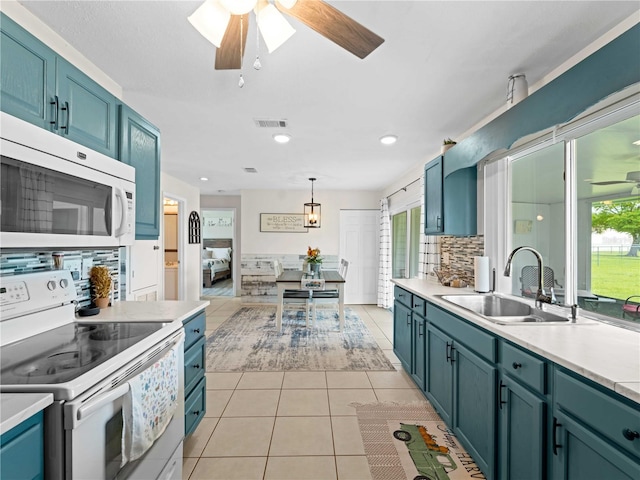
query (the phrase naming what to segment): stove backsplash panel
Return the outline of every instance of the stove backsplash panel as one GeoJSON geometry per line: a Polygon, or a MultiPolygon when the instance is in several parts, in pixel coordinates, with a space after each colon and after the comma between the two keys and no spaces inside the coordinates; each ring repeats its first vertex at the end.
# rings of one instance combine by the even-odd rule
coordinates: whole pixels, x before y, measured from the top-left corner
{"type": "Polygon", "coordinates": [[[0,277],[46,271],[55,269],[55,263],[54,254],[63,253],[62,268],[71,270],[78,297],[79,306],[89,306],[91,302],[91,289],[89,281],[89,272],[91,267],[97,265],[106,265],[110,271],[113,285],[111,302],[120,301],[120,256],[119,249],[114,249],[61,251],[57,250],[45,251],[41,250],[35,251],[0,252],[0,277]]]}

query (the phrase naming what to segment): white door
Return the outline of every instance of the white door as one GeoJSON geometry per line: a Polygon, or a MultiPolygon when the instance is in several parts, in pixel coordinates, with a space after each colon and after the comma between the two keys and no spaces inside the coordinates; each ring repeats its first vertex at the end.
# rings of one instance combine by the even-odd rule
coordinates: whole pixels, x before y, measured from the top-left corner
{"type": "Polygon", "coordinates": [[[345,287],[345,304],[377,304],[378,267],[379,261],[379,210],[340,210],[340,257],[348,261],[349,265],[345,287]]]}

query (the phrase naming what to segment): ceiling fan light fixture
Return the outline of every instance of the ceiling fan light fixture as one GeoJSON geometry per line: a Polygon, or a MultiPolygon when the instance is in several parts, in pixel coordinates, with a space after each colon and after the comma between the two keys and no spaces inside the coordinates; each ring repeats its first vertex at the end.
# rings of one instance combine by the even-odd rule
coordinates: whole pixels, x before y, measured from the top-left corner
{"type": "Polygon", "coordinates": [[[219,48],[230,20],[231,15],[228,10],[223,7],[217,0],[206,0],[192,15],[188,17],[188,20],[200,34],[217,47],[219,48]]]}
{"type": "Polygon", "coordinates": [[[228,10],[231,14],[236,15],[243,15],[253,10],[256,5],[257,0],[218,0],[223,7],[228,10]]]}
{"type": "Polygon", "coordinates": [[[297,2],[297,0],[278,0],[278,3],[287,9],[291,9],[297,2]]]}
{"type": "Polygon", "coordinates": [[[259,1],[256,14],[258,26],[269,53],[271,53],[279,47],[295,33],[295,29],[289,24],[281,13],[272,5],[265,1],[259,1]]]}
{"type": "Polygon", "coordinates": [[[291,135],[283,133],[273,134],[273,139],[278,143],[283,144],[288,143],[291,139],[291,135]]]}
{"type": "Polygon", "coordinates": [[[385,135],[379,138],[380,142],[384,145],[391,145],[397,142],[398,138],[397,135],[396,135],[388,134],[390,135],[385,135]]]}

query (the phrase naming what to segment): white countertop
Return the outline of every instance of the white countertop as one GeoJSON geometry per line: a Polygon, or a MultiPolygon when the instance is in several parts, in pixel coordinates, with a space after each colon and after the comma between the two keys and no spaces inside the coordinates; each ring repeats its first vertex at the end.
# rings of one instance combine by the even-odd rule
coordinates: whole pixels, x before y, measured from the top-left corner
{"type": "Polygon", "coordinates": [[[544,324],[498,325],[468,310],[441,299],[435,295],[475,293],[469,288],[457,288],[445,287],[433,280],[427,279],[393,279],[393,283],[479,326],[600,384],[640,404],[640,333],[589,319],[578,315],[578,323],[556,324],[544,324]]]}
{"type": "Polygon", "coordinates": [[[128,301],[116,302],[111,306],[100,310],[99,314],[94,316],[82,317],[77,316],[77,320],[83,322],[171,322],[176,320],[182,321],[199,312],[206,308],[211,303],[207,300],[203,301],[128,301]]]}
{"type": "Polygon", "coordinates": [[[26,394],[18,393],[2,393],[0,396],[0,434],[4,434],[30,417],[53,403],[53,394],[47,393],[30,393],[26,394]]]}

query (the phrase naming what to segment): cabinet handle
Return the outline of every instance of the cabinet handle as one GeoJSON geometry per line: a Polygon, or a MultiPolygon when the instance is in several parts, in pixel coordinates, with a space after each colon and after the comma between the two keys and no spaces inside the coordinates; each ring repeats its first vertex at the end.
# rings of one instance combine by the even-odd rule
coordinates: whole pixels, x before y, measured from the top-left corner
{"type": "Polygon", "coordinates": [[[436,228],[439,229],[440,227],[441,218],[439,215],[436,219],[436,228]]]}
{"type": "Polygon", "coordinates": [[[192,413],[197,416],[200,414],[200,411],[198,410],[194,411],[192,413]]]}
{"type": "Polygon", "coordinates": [[[66,120],[65,125],[60,127],[61,130],[65,130],[65,133],[68,134],[68,129],[70,113],[69,103],[65,100],[64,104],[65,105],[59,109],[65,112],[66,112],[66,120]]]}
{"type": "Polygon", "coordinates": [[[423,332],[422,327],[423,329],[423,325],[424,324],[420,323],[418,325],[418,333],[419,337],[421,337],[423,336],[423,332]]]}
{"type": "Polygon", "coordinates": [[[557,443],[557,428],[563,426],[558,421],[556,417],[554,417],[553,420],[553,436],[552,440],[553,446],[553,454],[557,456],[558,452],[556,450],[563,447],[561,445],[557,443]]]}
{"type": "Polygon", "coordinates": [[[195,364],[194,363],[193,368],[198,369],[200,369],[200,365],[199,364],[195,364]]]}
{"type": "Polygon", "coordinates": [[[54,96],[54,100],[50,102],[50,105],[53,105],[54,111],[54,120],[49,122],[53,127],[56,131],[58,129],[59,113],[59,100],[58,95],[54,96]]]}
{"type": "Polygon", "coordinates": [[[195,327],[193,330],[194,333],[198,334],[200,333],[200,329],[198,328],[196,329],[195,327]]]}
{"type": "Polygon", "coordinates": [[[446,358],[448,362],[453,364],[455,362],[453,352],[454,354],[455,347],[453,346],[453,342],[446,342],[446,352],[447,358],[446,358]]]}
{"type": "Polygon", "coordinates": [[[502,380],[500,380],[499,385],[499,409],[502,410],[502,405],[507,403],[507,402],[503,400],[502,394],[503,390],[502,389],[506,387],[506,383],[505,385],[502,380]]]}
{"type": "Polygon", "coordinates": [[[408,313],[406,314],[407,318],[407,325],[410,326],[411,326],[411,314],[408,313]]]}
{"type": "Polygon", "coordinates": [[[517,369],[522,367],[522,364],[517,362],[513,362],[512,365],[514,369],[517,369]]]}
{"type": "Polygon", "coordinates": [[[622,433],[626,440],[632,441],[636,439],[636,438],[640,438],[640,433],[637,431],[632,431],[631,429],[625,428],[622,432],[622,433]]]}

